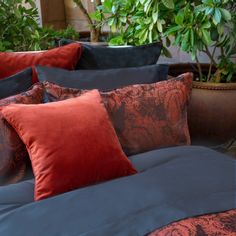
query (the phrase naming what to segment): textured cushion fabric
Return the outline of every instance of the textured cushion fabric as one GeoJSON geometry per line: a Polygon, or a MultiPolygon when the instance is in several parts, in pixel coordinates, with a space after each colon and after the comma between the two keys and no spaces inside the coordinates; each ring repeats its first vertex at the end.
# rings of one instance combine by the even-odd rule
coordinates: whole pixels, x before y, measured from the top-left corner
{"type": "Polygon", "coordinates": [[[40,66],[37,66],[36,69],[37,74],[40,81],[41,82],[47,81],[55,83],[61,86],[66,87],[84,89],[98,89],[102,91],[107,91],[118,88],[133,84],[153,83],[167,79],[169,65],[151,65],[149,66],[129,68],[114,69],[100,70],[80,70],[70,71],[57,68],[52,68],[40,66]]]}
{"type": "MultiPolygon", "coordinates": [[[[114,68],[135,67],[156,64],[161,53],[162,45],[163,44],[155,42],[155,43],[140,46],[120,47],[110,47],[98,46],[83,44],[83,52],[80,60],[77,65],[77,69],[110,69],[114,68]]],[[[65,45],[74,41],[70,40],[61,40],[60,44],[65,45]]]]}
{"type": "Polygon", "coordinates": [[[130,162],[123,152],[109,118],[98,91],[94,89],[80,97],[56,103],[52,103],[37,105],[11,105],[4,108],[2,112],[7,121],[15,128],[26,145],[30,156],[35,177],[35,200],[39,200],[77,188],[111,179],[136,173],[130,162]]]}
{"type": "Polygon", "coordinates": [[[16,74],[1,80],[0,81],[0,99],[8,97],[25,91],[31,87],[33,85],[32,80],[32,68],[28,68],[28,69],[22,71],[16,74]]]}
{"type": "Polygon", "coordinates": [[[23,52],[19,53],[9,52],[0,52],[0,79],[10,76],[28,67],[32,66],[33,70],[33,82],[38,82],[37,76],[34,70],[34,65],[42,65],[49,66],[58,67],[70,70],[74,69],[80,57],[81,53],[81,48],[80,44],[74,43],[69,45],[62,47],[57,48],[42,52],[34,53],[23,52]]]}
{"type": "Polygon", "coordinates": [[[185,220],[178,221],[163,227],[155,231],[147,236],[163,236],[184,235],[188,236],[192,235],[199,236],[218,236],[216,235],[225,236],[232,236],[236,235],[236,209],[232,209],[234,210],[226,211],[218,213],[203,215],[197,217],[184,219],[185,220]]]}
{"type": "Polygon", "coordinates": [[[186,145],[190,144],[190,138],[187,121],[187,105],[190,98],[192,83],[192,73],[186,73],[175,79],[170,80],[148,85],[134,85],[102,94],[105,105],[112,120],[121,144],[126,154],[130,155],[148,151],[158,148],[181,145],[186,145]]]}
{"type": "MultiPolygon", "coordinates": [[[[176,78],[161,82],[151,84],[133,85],[101,94],[106,107],[112,121],[118,137],[125,153],[130,155],[152,150],[158,148],[164,147],[190,144],[190,137],[187,122],[187,106],[190,96],[192,84],[192,73],[186,73],[176,78]]],[[[48,82],[45,85],[48,101],[55,101],[62,100],[82,95],[83,94],[83,90],[64,88],[48,82]]]]}
{"type": "Polygon", "coordinates": [[[8,123],[3,117],[1,112],[4,107],[10,104],[22,103],[25,104],[37,104],[43,101],[43,97],[44,92],[43,88],[41,84],[35,84],[30,90],[20,94],[0,100],[0,185],[6,184],[15,183],[19,181],[24,177],[28,159],[29,161],[28,153],[24,144],[21,140],[16,132],[8,123]]]}

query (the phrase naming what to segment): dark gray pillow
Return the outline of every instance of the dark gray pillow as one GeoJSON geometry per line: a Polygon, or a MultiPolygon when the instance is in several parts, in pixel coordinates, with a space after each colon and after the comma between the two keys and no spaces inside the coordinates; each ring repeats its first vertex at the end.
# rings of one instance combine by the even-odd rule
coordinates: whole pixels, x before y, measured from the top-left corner
{"type": "Polygon", "coordinates": [[[107,91],[126,86],[134,84],[146,84],[153,83],[167,79],[169,65],[152,65],[150,66],[130,68],[115,69],[99,70],[80,70],[70,71],[62,69],[49,67],[40,66],[36,66],[36,71],[40,82],[49,81],[64,87],[76,88],[81,89],[98,89],[101,91],[107,91]]]}
{"type": "MultiPolygon", "coordinates": [[[[92,45],[82,44],[82,48],[83,50],[82,55],[77,65],[76,69],[108,69],[117,68],[132,67],[136,67],[156,64],[161,53],[162,44],[157,42],[155,43],[140,46],[122,47],[93,46],[92,45]]],[[[60,45],[65,45],[74,41],[68,40],[63,39],[60,41],[60,45]]]]}
{"type": "Polygon", "coordinates": [[[16,74],[6,78],[0,80],[0,99],[1,99],[23,92],[27,90],[33,85],[32,80],[32,68],[28,68],[28,69],[22,71],[16,74]]]}

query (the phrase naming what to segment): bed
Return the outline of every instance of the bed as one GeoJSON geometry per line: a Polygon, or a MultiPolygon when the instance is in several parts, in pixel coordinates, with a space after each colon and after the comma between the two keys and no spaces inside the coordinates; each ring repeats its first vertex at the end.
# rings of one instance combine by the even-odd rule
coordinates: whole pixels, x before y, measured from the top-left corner
{"type": "Polygon", "coordinates": [[[34,180],[30,179],[16,184],[0,187],[0,235],[8,236],[31,236],[46,235],[50,236],[69,235],[147,235],[155,236],[164,235],[236,235],[236,178],[235,173],[236,161],[225,155],[204,147],[196,146],[183,146],[179,147],[164,148],[129,157],[132,163],[138,171],[136,175],[125,177],[76,190],[40,201],[34,202],[33,198],[34,180]]]}
{"type": "MultiPolygon", "coordinates": [[[[29,90],[21,94],[2,100],[0,107],[0,121],[3,127],[0,131],[0,155],[5,152],[6,157],[2,158],[2,162],[8,169],[1,174],[13,173],[8,180],[15,184],[7,184],[0,186],[0,236],[127,236],[141,236],[145,235],[154,236],[236,236],[236,160],[226,155],[205,147],[197,146],[190,146],[190,139],[187,122],[187,106],[190,95],[192,76],[188,73],[181,76],[160,82],[167,77],[168,65],[154,65],[128,69],[108,70],[67,71],[62,69],[74,69],[81,54],[81,47],[77,45],[69,45],[50,52],[41,53],[37,59],[41,67],[36,67],[38,78],[44,84],[36,84],[29,90]],[[38,157],[47,160],[48,155],[38,155],[34,159],[28,144],[40,138],[37,134],[33,139],[33,131],[28,141],[17,135],[23,126],[17,131],[13,129],[10,120],[16,120],[16,116],[6,122],[3,118],[10,114],[10,109],[4,107],[10,104],[11,109],[17,104],[23,105],[30,104],[34,107],[38,106],[42,108],[41,103],[57,102],[79,96],[85,92],[79,89],[90,89],[99,88],[105,105],[112,123],[119,139],[119,150],[124,149],[127,155],[126,161],[132,164],[137,173],[123,177],[115,178],[85,187],[72,186],[69,191],[64,191],[44,199],[36,199],[35,194],[37,186],[37,175],[29,169],[29,174],[25,175],[26,166],[30,159],[34,170],[34,162],[38,157]],[[44,56],[54,66],[59,66],[62,68],[42,68],[44,56]],[[129,134],[130,140],[122,133],[129,134]],[[118,95],[123,99],[115,100],[118,95]],[[53,60],[56,56],[62,60],[53,60]],[[20,168],[14,163],[20,163],[20,168]]],[[[44,130],[42,137],[43,144],[51,143],[43,136],[48,133],[52,134],[53,139],[50,148],[38,146],[35,150],[45,150],[57,154],[63,151],[62,159],[69,154],[57,139],[62,136],[67,141],[71,133],[64,133],[76,128],[69,121],[67,126],[57,134],[57,128],[50,133],[48,129],[44,130]]],[[[112,159],[112,154],[108,150],[109,137],[98,147],[94,140],[87,143],[86,151],[79,156],[82,160],[88,153],[89,149],[105,147],[103,151],[108,153],[107,159],[112,159]]],[[[6,56],[2,54],[1,61],[11,62],[15,65],[17,72],[21,66],[22,58],[9,53],[10,59],[6,60],[6,56]]],[[[151,50],[155,55],[153,64],[155,64],[160,54],[160,45],[155,45],[157,51],[151,50]]],[[[35,54],[22,55],[27,58],[29,67],[35,60],[35,54]]],[[[24,75],[24,79],[31,81],[35,72],[35,68],[28,70],[28,78],[24,75]]],[[[39,119],[32,123],[33,128],[43,124],[42,117],[38,115],[39,119]]],[[[56,126],[54,121],[60,118],[64,121],[64,116],[58,116],[49,124],[49,128],[56,126]]],[[[12,85],[7,84],[7,88],[13,87],[19,76],[11,78],[12,85]]],[[[54,183],[62,183],[61,171],[58,178],[54,178],[54,183]]],[[[88,137],[99,134],[98,125],[88,137]]],[[[90,120],[90,124],[95,124],[92,110],[90,120]]],[[[26,89],[20,87],[15,94],[26,89]]],[[[103,60],[114,64],[114,60],[103,60]]],[[[6,71],[12,74],[15,71],[9,71],[6,66],[6,71]]],[[[105,128],[101,131],[107,137],[105,128]]],[[[91,168],[89,173],[85,171],[85,175],[92,173],[91,168]]],[[[64,171],[68,169],[62,165],[64,171]]],[[[21,77],[21,86],[24,82],[21,77]]],[[[77,134],[76,139],[82,136],[77,134]]],[[[45,120],[52,117],[48,115],[45,120]]],[[[27,129],[30,124],[26,122],[27,129]]],[[[55,162],[50,166],[56,166],[55,162]]],[[[45,173],[44,167],[41,173],[45,173]]],[[[104,57],[109,54],[103,53],[104,57]]]]}

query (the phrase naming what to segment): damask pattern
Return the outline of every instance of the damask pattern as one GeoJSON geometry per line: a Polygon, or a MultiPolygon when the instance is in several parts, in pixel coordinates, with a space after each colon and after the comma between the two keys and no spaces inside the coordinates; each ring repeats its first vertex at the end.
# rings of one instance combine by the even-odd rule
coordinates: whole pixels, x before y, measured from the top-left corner
{"type": "Polygon", "coordinates": [[[44,89],[43,91],[43,86],[39,84],[35,84],[31,89],[27,91],[17,95],[13,96],[0,100],[0,185],[6,184],[15,183],[21,180],[24,176],[26,169],[27,162],[29,161],[28,153],[25,146],[15,131],[7,122],[3,117],[1,113],[2,108],[10,104],[14,104],[18,103],[23,104],[35,104],[42,103],[43,99],[44,89]]]}
{"type": "Polygon", "coordinates": [[[148,236],[236,236],[236,209],[228,211],[216,214],[211,214],[188,219],[173,223],[169,225],[157,230],[148,236]]]}
{"type": "Polygon", "coordinates": [[[152,84],[134,85],[119,89],[106,93],[102,93],[103,99],[116,131],[122,146],[127,155],[131,155],[163,147],[182,145],[186,145],[190,144],[190,137],[187,122],[187,104],[190,97],[192,82],[192,74],[186,73],[177,78],[170,80],[152,84]]]}
{"type": "Polygon", "coordinates": [[[87,91],[87,90],[74,89],[70,88],[62,87],[49,81],[43,83],[46,93],[45,99],[50,102],[62,101],[63,100],[80,96],[81,95],[87,91]]]}
{"type": "MultiPolygon", "coordinates": [[[[126,154],[131,155],[163,147],[182,145],[186,145],[190,144],[190,137],[187,122],[187,105],[190,97],[192,82],[192,73],[187,73],[176,78],[166,81],[157,83],[149,84],[133,85],[111,91],[112,92],[101,93],[103,100],[115,129],[120,142],[126,154]]],[[[45,86],[49,101],[56,101],[70,98],[81,95],[84,91],[76,89],[64,88],[46,81],[45,86]]]]}

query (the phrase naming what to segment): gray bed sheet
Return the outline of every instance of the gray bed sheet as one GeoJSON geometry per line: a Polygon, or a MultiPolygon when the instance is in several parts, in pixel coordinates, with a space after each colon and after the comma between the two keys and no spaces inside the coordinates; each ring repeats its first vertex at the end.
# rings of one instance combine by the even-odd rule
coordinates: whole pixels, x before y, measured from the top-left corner
{"type": "Polygon", "coordinates": [[[33,180],[22,182],[18,184],[0,187],[0,235],[8,236],[49,235],[47,236],[74,235],[119,235],[123,236],[130,235],[145,235],[157,229],[175,221],[199,215],[220,212],[236,208],[236,161],[229,157],[204,147],[188,146],[161,149],[133,156],[129,158],[140,173],[136,175],[121,178],[96,185],[76,190],[37,202],[33,202],[33,194],[34,184],[33,180]]]}

